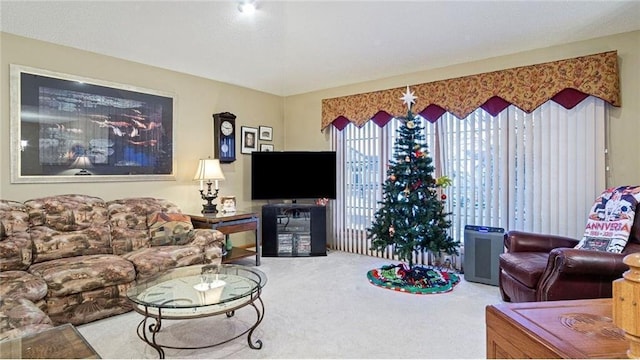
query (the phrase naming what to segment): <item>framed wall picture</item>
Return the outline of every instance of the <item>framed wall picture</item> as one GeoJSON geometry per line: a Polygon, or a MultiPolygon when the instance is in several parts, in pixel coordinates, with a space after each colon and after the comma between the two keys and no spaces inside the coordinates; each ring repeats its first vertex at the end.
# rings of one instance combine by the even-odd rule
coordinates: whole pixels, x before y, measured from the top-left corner
{"type": "Polygon", "coordinates": [[[255,151],[258,151],[258,144],[257,140],[258,136],[258,128],[242,126],[241,129],[241,154],[250,154],[255,151]]]}
{"type": "Polygon", "coordinates": [[[274,145],[272,144],[266,144],[262,143],[261,145],[260,143],[260,151],[263,152],[267,152],[274,151],[274,145]]]}
{"type": "Polygon", "coordinates": [[[11,162],[11,183],[93,182],[119,181],[175,180],[174,135],[174,96],[168,93],[18,65],[10,64],[11,162]]]}
{"type": "Polygon", "coordinates": [[[273,131],[272,127],[264,126],[259,126],[259,140],[273,141],[273,137],[272,135],[273,131]]]}

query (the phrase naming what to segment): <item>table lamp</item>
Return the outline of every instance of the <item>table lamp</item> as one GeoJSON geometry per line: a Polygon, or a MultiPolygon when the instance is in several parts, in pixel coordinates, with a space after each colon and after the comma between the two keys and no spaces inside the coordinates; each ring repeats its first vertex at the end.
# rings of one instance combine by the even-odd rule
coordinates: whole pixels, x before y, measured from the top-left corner
{"type": "Polygon", "coordinates": [[[200,180],[200,190],[199,190],[202,199],[207,201],[207,203],[203,205],[202,214],[215,214],[218,212],[213,201],[217,198],[219,190],[219,180],[226,180],[221,169],[220,163],[218,159],[206,158],[208,159],[200,159],[194,180],[200,180]],[[215,182],[215,192],[212,192],[212,183],[215,182]],[[206,193],[205,194],[204,185],[205,181],[207,185],[206,193]]]}
{"type": "Polygon", "coordinates": [[[75,169],[79,169],[81,170],[74,175],[91,175],[91,173],[85,169],[89,168],[93,167],[93,166],[88,156],[84,155],[77,157],[70,166],[71,168],[75,169]]]}

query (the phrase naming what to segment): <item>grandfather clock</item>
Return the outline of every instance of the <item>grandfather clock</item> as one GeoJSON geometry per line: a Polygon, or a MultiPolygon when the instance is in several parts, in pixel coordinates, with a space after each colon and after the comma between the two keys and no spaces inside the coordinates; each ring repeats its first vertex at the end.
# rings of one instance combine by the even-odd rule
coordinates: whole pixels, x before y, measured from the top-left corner
{"type": "Polygon", "coordinates": [[[214,124],[214,157],[220,160],[221,163],[230,163],[236,160],[236,125],[235,121],[236,117],[234,114],[227,112],[213,114],[214,124]]]}

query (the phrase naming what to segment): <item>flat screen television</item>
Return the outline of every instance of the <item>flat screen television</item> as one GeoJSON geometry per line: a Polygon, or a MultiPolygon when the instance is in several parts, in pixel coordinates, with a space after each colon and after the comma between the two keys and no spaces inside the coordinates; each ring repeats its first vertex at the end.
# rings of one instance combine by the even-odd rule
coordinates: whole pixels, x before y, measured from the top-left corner
{"type": "Polygon", "coordinates": [[[253,152],[251,158],[251,195],[253,200],[295,200],[326,198],[336,199],[336,153],[332,151],[274,151],[272,152],[253,152]]]}

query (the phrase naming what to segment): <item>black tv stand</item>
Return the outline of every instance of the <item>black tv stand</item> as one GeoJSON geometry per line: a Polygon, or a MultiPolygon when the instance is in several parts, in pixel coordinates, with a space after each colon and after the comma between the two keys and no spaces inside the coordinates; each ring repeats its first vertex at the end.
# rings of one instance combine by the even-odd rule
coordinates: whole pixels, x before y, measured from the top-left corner
{"type": "Polygon", "coordinates": [[[262,256],[269,257],[290,256],[326,256],[326,207],[312,204],[302,204],[292,203],[290,204],[271,204],[262,206],[262,256]]]}

